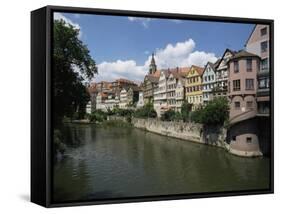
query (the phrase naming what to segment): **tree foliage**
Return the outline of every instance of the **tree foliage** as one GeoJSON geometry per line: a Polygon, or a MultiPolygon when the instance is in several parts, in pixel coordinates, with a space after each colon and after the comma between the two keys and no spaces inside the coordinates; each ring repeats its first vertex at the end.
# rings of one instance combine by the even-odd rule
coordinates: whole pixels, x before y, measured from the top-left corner
{"type": "Polygon", "coordinates": [[[91,58],[90,53],[87,47],[79,38],[79,29],[76,29],[71,25],[62,20],[54,20],[53,37],[53,73],[52,77],[54,102],[54,118],[55,122],[60,122],[64,115],[72,118],[75,112],[78,112],[78,117],[83,117],[85,112],[85,107],[89,99],[89,96],[86,90],[85,82],[90,81],[97,72],[97,68],[94,60],[91,58]]]}
{"type": "Polygon", "coordinates": [[[223,97],[218,97],[220,98],[216,98],[208,103],[205,107],[206,108],[199,109],[193,112],[192,111],[191,119],[192,121],[206,125],[222,125],[228,120],[229,114],[229,107],[227,99],[223,97]]]}
{"type": "Polygon", "coordinates": [[[186,100],[182,103],[181,110],[181,116],[184,122],[190,121],[189,120],[189,116],[192,109],[192,104],[188,103],[186,100]]]}
{"type": "Polygon", "coordinates": [[[156,118],[157,116],[157,112],[154,110],[153,105],[150,101],[149,103],[148,103],[141,108],[137,109],[134,113],[134,116],[138,118],[156,118]]]}

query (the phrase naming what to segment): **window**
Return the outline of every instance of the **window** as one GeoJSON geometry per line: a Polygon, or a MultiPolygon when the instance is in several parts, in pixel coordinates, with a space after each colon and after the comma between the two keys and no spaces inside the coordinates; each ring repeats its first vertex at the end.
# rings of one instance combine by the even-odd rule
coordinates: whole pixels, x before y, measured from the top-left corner
{"type": "Polygon", "coordinates": [[[235,109],[240,109],[240,102],[236,101],[235,103],[234,101],[234,105],[235,109]]]}
{"type": "Polygon", "coordinates": [[[262,28],[260,32],[261,32],[261,36],[263,36],[267,34],[267,28],[265,27],[263,28],[262,28]]]}
{"type": "Polygon", "coordinates": [[[247,109],[253,109],[253,101],[247,101],[246,104],[247,109]]]}
{"type": "Polygon", "coordinates": [[[264,58],[266,59],[262,59],[261,62],[261,70],[267,70],[268,68],[268,58],[264,58]]]}
{"type": "Polygon", "coordinates": [[[246,140],[247,143],[252,143],[252,138],[251,137],[247,137],[246,140]]]}
{"type": "Polygon", "coordinates": [[[266,41],[262,42],[261,43],[261,52],[267,52],[268,48],[268,42],[266,41]]]}
{"type": "Polygon", "coordinates": [[[254,90],[254,79],[246,79],[246,90],[254,90]]]}
{"type": "Polygon", "coordinates": [[[239,72],[239,65],[238,61],[234,61],[234,72],[237,73],[239,72]]]}
{"type": "Polygon", "coordinates": [[[239,91],[240,89],[240,80],[233,80],[233,91],[239,91]]]}
{"type": "Polygon", "coordinates": [[[260,78],[258,81],[258,82],[259,86],[258,84],[259,89],[264,89],[269,88],[269,77],[262,77],[264,78],[260,78]]]}
{"type": "Polygon", "coordinates": [[[246,65],[247,63],[247,72],[251,72],[252,70],[252,59],[248,59],[245,61],[247,61],[246,65]]]}

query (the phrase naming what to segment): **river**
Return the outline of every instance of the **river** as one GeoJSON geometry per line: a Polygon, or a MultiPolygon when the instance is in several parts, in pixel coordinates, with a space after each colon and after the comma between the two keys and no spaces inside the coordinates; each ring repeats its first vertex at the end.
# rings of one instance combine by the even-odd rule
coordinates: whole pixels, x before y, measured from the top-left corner
{"type": "Polygon", "coordinates": [[[63,127],[62,132],[68,145],[65,158],[56,162],[53,168],[53,201],[58,202],[77,201],[139,196],[147,196],[205,192],[232,191],[260,189],[269,189],[269,170],[270,162],[269,158],[244,158],[231,155],[222,149],[163,136],[130,127],[101,127],[94,125],[71,124],[63,127]]]}

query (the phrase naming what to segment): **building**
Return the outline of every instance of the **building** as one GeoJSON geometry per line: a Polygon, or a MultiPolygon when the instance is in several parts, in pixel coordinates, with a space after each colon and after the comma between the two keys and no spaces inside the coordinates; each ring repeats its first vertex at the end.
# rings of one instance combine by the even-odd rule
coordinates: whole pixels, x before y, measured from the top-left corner
{"type": "Polygon", "coordinates": [[[182,99],[185,94],[183,91],[185,87],[184,83],[186,82],[184,80],[189,70],[190,69],[186,67],[180,68],[177,67],[177,68],[171,70],[168,78],[167,85],[167,101],[169,108],[173,109],[174,110],[179,110],[181,106],[183,99],[182,99]]]}
{"type": "Polygon", "coordinates": [[[150,75],[154,74],[157,70],[157,66],[155,62],[154,55],[154,53],[152,53],[151,62],[149,66],[149,73],[150,75]]]}
{"type": "Polygon", "coordinates": [[[176,99],[175,97],[176,101],[175,110],[179,112],[181,111],[181,108],[183,103],[185,99],[185,81],[186,81],[185,77],[180,77],[177,82],[176,89],[176,99]]]}
{"type": "Polygon", "coordinates": [[[257,74],[257,79],[258,83],[257,94],[258,116],[269,116],[270,110],[270,56],[269,41],[270,43],[269,30],[269,25],[256,25],[253,30],[248,39],[245,46],[246,51],[253,53],[259,56],[260,56],[261,59],[259,72],[257,74]]]}
{"type": "Polygon", "coordinates": [[[164,69],[160,71],[160,76],[158,82],[158,84],[154,91],[153,96],[153,102],[154,108],[157,113],[158,117],[160,117],[162,113],[168,109],[167,100],[167,81],[170,71],[168,70],[164,70],[164,69]]]}
{"type": "Polygon", "coordinates": [[[87,114],[91,114],[92,112],[92,105],[91,101],[89,101],[86,106],[86,112],[87,114]]]}
{"type": "Polygon", "coordinates": [[[103,81],[96,83],[96,88],[98,92],[102,92],[106,93],[111,92],[112,86],[111,82],[103,81]]]}
{"type": "Polygon", "coordinates": [[[154,54],[152,54],[151,62],[149,66],[149,71],[147,75],[145,76],[143,84],[144,101],[145,103],[152,102],[153,102],[153,100],[154,90],[158,87],[158,83],[160,75],[160,71],[157,71],[157,67],[155,63],[154,54]]]}
{"type": "Polygon", "coordinates": [[[105,111],[107,110],[105,105],[105,101],[108,97],[107,93],[101,92],[99,92],[96,98],[96,109],[100,110],[105,111]]]}
{"type": "Polygon", "coordinates": [[[229,130],[230,148],[233,153],[244,153],[245,152],[252,155],[260,155],[261,153],[259,145],[257,122],[255,119],[257,112],[256,96],[257,88],[257,74],[259,70],[260,57],[256,55],[243,50],[234,54],[231,58],[228,63],[229,70],[228,87],[228,97],[230,102],[229,121],[229,130]]]}
{"type": "Polygon", "coordinates": [[[208,62],[205,67],[203,72],[202,79],[202,88],[203,100],[203,104],[207,104],[211,99],[212,101],[213,95],[212,97],[212,92],[216,85],[216,73],[215,71],[216,63],[214,64],[210,62],[208,62]]]}
{"type": "Polygon", "coordinates": [[[194,110],[201,106],[203,104],[202,91],[202,74],[204,69],[201,67],[197,67],[199,66],[192,65],[189,71],[186,76],[185,91],[186,89],[186,99],[188,102],[188,103],[192,104],[192,110],[194,110]]]}
{"type": "Polygon", "coordinates": [[[96,83],[92,83],[88,88],[88,92],[90,96],[91,108],[91,112],[95,110],[96,108],[96,98],[98,94],[97,85],[96,83]]]}
{"type": "Polygon", "coordinates": [[[120,93],[123,88],[134,87],[138,86],[137,85],[136,83],[130,80],[122,78],[120,78],[112,82],[111,83],[111,88],[112,92],[116,94],[118,96],[120,96],[120,93]]]}
{"type": "Polygon", "coordinates": [[[140,90],[139,95],[138,101],[136,107],[139,108],[143,107],[144,106],[144,102],[143,91],[141,91],[140,90]]]}
{"type": "Polygon", "coordinates": [[[129,87],[127,88],[123,88],[120,93],[120,97],[119,108],[123,109],[127,109],[133,107],[137,104],[137,102],[139,95],[139,88],[137,87],[129,87]]]}
{"type": "Polygon", "coordinates": [[[110,93],[109,95],[108,93],[107,99],[104,100],[104,104],[103,105],[106,110],[112,110],[117,107],[119,106],[119,97],[114,93],[110,93]]]}
{"type": "Polygon", "coordinates": [[[216,78],[216,84],[215,88],[213,88],[212,92],[212,96],[214,97],[218,97],[222,96],[226,97],[227,96],[227,92],[228,74],[228,62],[230,59],[235,53],[235,52],[229,49],[226,49],[222,57],[217,63],[216,67],[215,68],[216,75],[215,80],[216,78]]]}

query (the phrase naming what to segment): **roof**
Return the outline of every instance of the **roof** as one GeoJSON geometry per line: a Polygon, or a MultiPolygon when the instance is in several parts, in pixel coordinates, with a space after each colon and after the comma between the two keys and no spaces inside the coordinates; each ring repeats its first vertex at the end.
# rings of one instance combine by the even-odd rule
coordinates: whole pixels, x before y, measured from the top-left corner
{"type": "Polygon", "coordinates": [[[122,78],[118,78],[120,79],[117,79],[113,82],[120,82],[129,83],[136,84],[136,83],[130,80],[122,78]]]}
{"type": "Polygon", "coordinates": [[[242,50],[238,52],[234,55],[233,56],[230,60],[232,60],[245,57],[254,57],[261,58],[259,56],[252,53],[248,52],[244,50],[242,50]]]}
{"type": "Polygon", "coordinates": [[[192,65],[191,68],[193,68],[197,71],[200,76],[203,74],[204,69],[205,68],[194,65],[192,65]]]}
{"type": "Polygon", "coordinates": [[[150,82],[155,83],[157,83],[159,79],[159,77],[152,75],[154,74],[148,74],[150,75],[146,75],[145,78],[147,78],[150,82]]]}
{"type": "Polygon", "coordinates": [[[246,39],[246,43],[243,45],[246,46],[249,41],[257,26],[257,23],[253,28],[247,40],[246,39]]]}
{"type": "Polygon", "coordinates": [[[230,52],[233,56],[236,52],[227,48],[224,52],[221,58],[215,63],[216,65],[215,69],[216,68],[217,68],[222,60],[223,60],[224,56],[226,53],[226,52],[230,52]]]}
{"type": "Polygon", "coordinates": [[[208,65],[210,65],[211,68],[215,71],[217,63],[218,63],[219,59],[214,63],[210,62],[206,62],[208,63],[204,66],[204,70],[202,74],[204,73],[208,65]]]}
{"type": "Polygon", "coordinates": [[[156,72],[152,74],[148,74],[153,76],[155,77],[158,77],[159,79],[161,71],[160,70],[156,70],[158,71],[154,71],[156,72]]]}

